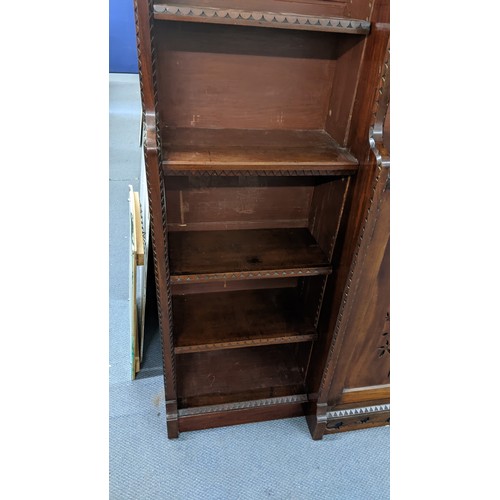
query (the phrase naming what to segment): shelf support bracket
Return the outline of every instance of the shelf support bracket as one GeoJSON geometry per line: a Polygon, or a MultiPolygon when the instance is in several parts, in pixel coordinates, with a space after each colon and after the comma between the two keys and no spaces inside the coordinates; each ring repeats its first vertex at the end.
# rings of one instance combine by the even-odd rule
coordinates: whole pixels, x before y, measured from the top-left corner
{"type": "Polygon", "coordinates": [[[378,166],[385,168],[390,168],[390,160],[388,152],[384,142],[384,129],[388,111],[390,98],[390,50],[388,46],[386,59],[381,70],[381,76],[377,91],[377,97],[374,106],[374,122],[369,131],[369,142],[370,148],[376,159],[378,166]]]}

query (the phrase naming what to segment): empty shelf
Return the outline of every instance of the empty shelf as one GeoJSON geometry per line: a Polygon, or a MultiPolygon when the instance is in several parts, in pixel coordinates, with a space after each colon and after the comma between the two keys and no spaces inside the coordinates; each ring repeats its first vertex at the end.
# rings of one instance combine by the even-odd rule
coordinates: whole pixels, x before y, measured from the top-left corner
{"type": "Polygon", "coordinates": [[[303,342],[317,339],[317,335],[312,321],[302,315],[303,308],[298,299],[297,289],[291,288],[278,288],[274,289],[211,293],[177,296],[173,298],[175,350],[178,354],[183,353],[274,344],[303,342]]]}
{"type": "Polygon", "coordinates": [[[235,279],[252,279],[308,276],[331,273],[331,267],[327,257],[306,228],[254,229],[249,230],[169,232],[169,247],[171,283],[187,283],[230,280],[235,279]]]}
{"type": "Polygon", "coordinates": [[[261,175],[268,171],[274,175],[312,175],[343,175],[355,173],[359,162],[346,150],[342,148],[323,130],[264,130],[230,129],[174,128],[165,128],[163,134],[163,172],[168,175],[184,175],[209,174],[240,175],[246,171],[254,171],[261,175]]]}

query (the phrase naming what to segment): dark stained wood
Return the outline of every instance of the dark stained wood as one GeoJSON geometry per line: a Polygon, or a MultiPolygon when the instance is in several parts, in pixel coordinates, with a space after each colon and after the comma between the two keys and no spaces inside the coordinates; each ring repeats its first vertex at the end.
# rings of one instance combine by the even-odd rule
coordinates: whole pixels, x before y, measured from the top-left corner
{"type": "Polygon", "coordinates": [[[189,276],[191,281],[203,280],[203,275],[248,273],[247,278],[259,278],[289,276],[295,269],[295,276],[304,276],[309,274],[328,274],[331,268],[328,259],[307,229],[303,228],[285,229],[176,232],[169,233],[169,249],[170,253],[172,282],[189,276]]]}
{"type": "Polygon", "coordinates": [[[304,310],[300,302],[297,289],[276,289],[256,290],[175,296],[173,301],[175,345],[175,353],[197,352],[222,349],[247,347],[257,345],[265,345],[311,341],[317,337],[312,320],[304,315],[304,310]]]}
{"type": "Polygon", "coordinates": [[[297,357],[293,345],[276,345],[194,353],[177,355],[179,409],[192,407],[287,396],[304,393],[304,367],[297,364],[297,357]]]}
{"type": "Polygon", "coordinates": [[[289,170],[322,170],[329,174],[341,174],[352,173],[357,170],[357,161],[352,155],[342,148],[323,130],[263,130],[184,128],[165,127],[163,131],[163,166],[166,174],[179,174],[186,171],[213,169],[224,170],[252,170],[257,172],[268,169],[288,171],[289,170]]]}
{"type": "Polygon", "coordinates": [[[324,129],[325,118],[335,69],[335,53],[336,37],[345,36],[318,32],[264,29],[240,26],[223,26],[204,24],[165,21],[157,24],[154,32],[158,50],[158,78],[159,112],[163,123],[170,127],[220,128],[227,129],[250,129],[319,130],[324,129]]]}
{"type": "Polygon", "coordinates": [[[287,29],[331,32],[353,34],[367,34],[370,27],[369,23],[362,20],[350,19],[335,17],[320,17],[295,13],[290,15],[287,11],[257,11],[239,8],[233,8],[229,9],[211,6],[204,7],[197,4],[180,6],[176,3],[162,2],[154,5],[154,19],[205,23],[287,29]]]}

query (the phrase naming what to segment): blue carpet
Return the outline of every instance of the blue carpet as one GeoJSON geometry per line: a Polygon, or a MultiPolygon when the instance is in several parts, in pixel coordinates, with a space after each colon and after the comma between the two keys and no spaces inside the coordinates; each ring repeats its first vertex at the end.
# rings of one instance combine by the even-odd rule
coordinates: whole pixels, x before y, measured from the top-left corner
{"type": "Polygon", "coordinates": [[[139,134],[140,100],[138,75],[110,75],[110,350],[110,424],[109,428],[110,496],[111,500],[201,500],[258,500],[263,499],[290,500],[339,499],[368,500],[389,499],[389,426],[327,436],[321,441],[312,441],[304,417],[185,433],[175,440],[167,440],[162,377],[157,376],[130,381],[128,294],[128,183],[138,189],[140,162],[139,134]]]}

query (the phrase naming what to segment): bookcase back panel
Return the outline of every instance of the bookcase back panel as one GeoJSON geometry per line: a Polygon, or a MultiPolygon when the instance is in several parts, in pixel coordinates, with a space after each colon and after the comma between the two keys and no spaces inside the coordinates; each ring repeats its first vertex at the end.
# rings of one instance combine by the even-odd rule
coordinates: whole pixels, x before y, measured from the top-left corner
{"type": "Polygon", "coordinates": [[[155,24],[155,43],[157,51],[157,68],[159,112],[163,125],[175,127],[254,129],[324,129],[334,76],[337,39],[333,34],[318,32],[305,32],[236,26],[227,26],[179,22],[160,21],[155,24]]]}
{"type": "Polygon", "coordinates": [[[178,384],[178,403],[180,408],[217,404],[223,404],[237,401],[256,400],[304,393],[304,376],[310,349],[309,345],[300,344],[253,347],[200,353],[184,354],[177,356],[178,384]]]}
{"type": "Polygon", "coordinates": [[[170,191],[167,200],[167,217],[169,231],[176,231],[273,228],[286,227],[307,227],[313,188],[308,186],[287,187],[221,188],[197,189],[170,191]]]}

